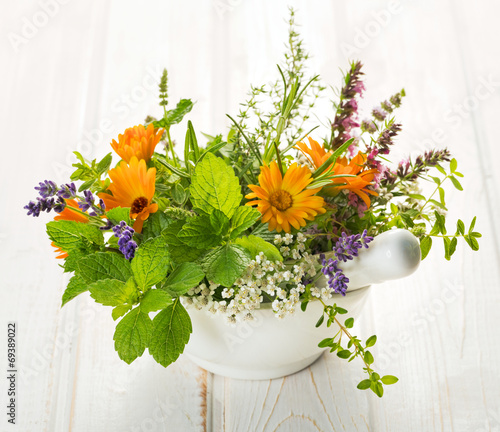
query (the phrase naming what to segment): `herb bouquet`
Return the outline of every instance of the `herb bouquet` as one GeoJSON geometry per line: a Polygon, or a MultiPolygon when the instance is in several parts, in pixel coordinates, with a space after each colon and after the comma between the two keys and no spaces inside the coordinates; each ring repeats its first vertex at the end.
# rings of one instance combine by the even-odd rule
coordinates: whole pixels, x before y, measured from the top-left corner
{"type": "Polygon", "coordinates": [[[368,348],[376,343],[375,335],[364,341],[350,333],[353,318],[343,319],[342,299],[349,296],[349,279],[343,268],[367,250],[375,237],[394,228],[408,230],[419,239],[422,259],[428,254],[434,238],[442,239],[446,260],[452,256],[461,237],[476,251],[478,244],[473,220],[468,230],[460,219],[453,233],[448,233],[445,224],[445,180],[462,190],[457,163],[446,149],[431,151],[393,166],[388,158],[401,127],[392,116],[405,95],[404,89],[386,100],[365,119],[359,117],[358,104],[365,90],[361,62],[353,62],[346,72],[326,133],[316,127],[306,131],[315,102],[326,90],[317,76],[305,80],[305,67],[308,55],[295,28],[292,10],[287,51],[275,84],[251,88],[248,100],[244,102],[227,135],[208,136],[205,146],[201,146],[192,123],[188,122],[182,158],[175,152],[170,130],[194,107],[190,99],[183,99],[173,108],[168,110],[167,71],[163,73],[159,87],[162,116],[126,130],[110,143],[119,160],[113,162],[111,153],[99,161],[86,161],[77,151],[71,182],[61,185],[45,180],[35,188],[40,196],[26,206],[29,215],[39,216],[41,212],[56,212],[54,220],[47,223],[47,232],[65,271],[73,274],[61,301],[63,305],[87,290],[96,302],[112,308],[112,318],[118,322],[114,336],[115,348],[120,358],[129,364],[147,350],[164,367],[175,361],[188,343],[192,330],[189,309],[223,317],[230,323],[254,319],[257,311],[267,307],[278,320],[302,313],[312,303],[320,307],[316,326],[330,327],[331,337],[314,342],[347,360],[359,358],[368,377],[357,386],[383,396],[383,385],[398,381],[393,375],[381,377],[373,370],[374,359],[368,348]],[[435,185],[427,196],[419,188],[424,181],[435,185]],[[326,135],[317,141],[311,137],[326,135]]]}

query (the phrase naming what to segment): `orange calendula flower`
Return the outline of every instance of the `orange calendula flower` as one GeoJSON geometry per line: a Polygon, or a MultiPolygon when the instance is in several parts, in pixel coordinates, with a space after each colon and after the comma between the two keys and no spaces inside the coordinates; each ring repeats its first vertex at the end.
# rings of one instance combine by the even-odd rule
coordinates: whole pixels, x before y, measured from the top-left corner
{"type": "Polygon", "coordinates": [[[290,166],[283,177],[277,164],[274,160],[269,166],[262,166],[258,179],[260,185],[248,185],[252,192],[245,197],[249,199],[255,199],[245,204],[251,206],[256,205],[262,216],[261,223],[269,223],[269,231],[277,230],[278,233],[283,230],[289,234],[291,227],[298,229],[306,225],[305,219],[312,220],[320,213],[325,213],[323,197],[314,196],[321,188],[305,189],[313,180],[309,169],[305,166],[299,166],[295,163],[290,166]]]}
{"type": "Polygon", "coordinates": [[[151,202],[155,191],[155,186],[156,168],[147,168],[145,159],[139,160],[134,155],[130,160],[129,164],[123,161],[115,168],[110,170],[108,174],[112,182],[108,188],[112,194],[104,193],[97,194],[104,201],[107,211],[116,207],[130,207],[130,217],[135,220],[133,227],[136,232],[140,233],[144,222],[150,215],[158,210],[158,205],[151,202]]]}
{"type": "MultiPolygon", "coordinates": [[[[356,177],[337,177],[332,179],[332,186],[323,188],[326,193],[338,193],[338,190],[347,189],[358,195],[364,202],[369,209],[370,201],[369,194],[377,197],[378,193],[368,188],[372,184],[375,175],[378,171],[374,168],[370,169],[365,169],[367,158],[365,154],[359,152],[356,156],[349,161],[345,158],[338,158],[333,167],[332,175],[352,175],[356,177]]],[[[308,138],[310,147],[306,143],[300,142],[297,144],[296,148],[301,151],[315,168],[320,167],[331,155],[333,151],[326,151],[324,147],[311,138],[308,138]]]]}
{"type": "MultiPolygon", "coordinates": [[[[63,220],[74,221],[84,223],[88,223],[88,217],[76,211],[72,210],[72,208],[79,209],[77,201],[72,199],[66,199],[66,206],[64,210],[56,216],[55,215],[54,220],[63,220]]],[[[67,252],[57,246],[52,242],[51,244],[55,249],[56,254],[59,254],[55,257],[58,259],[64,259],[68,257],[67,252]]]]}
{"type": "Polygon", "coordinates": [[[143,159],[147,162],[150,160],[154,152],[156,146],[162,137],[163,129],[154,129],[153,124],[149,124],[147,128],[142,125],[132,127],[125,130],[124,134],[118,134],[118,143],[115,139],[111,143],[111,145],[115,151],[122,159],[128,163],[134,156],[140,160],[143,159]]]}

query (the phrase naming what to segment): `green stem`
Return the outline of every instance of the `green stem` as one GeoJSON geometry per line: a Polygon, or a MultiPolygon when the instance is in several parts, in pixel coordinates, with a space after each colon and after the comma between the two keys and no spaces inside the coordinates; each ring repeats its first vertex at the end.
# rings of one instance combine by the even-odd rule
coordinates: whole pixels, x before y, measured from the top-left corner
{"type": "Polygon", "coordinates": [[[172,155],[172,159],[173,161],[175,166],[178,166],[178,162],[177,157],[174,150],[173,142],[172,142],[169,130],[170,130],[170,126],[167,126],[165,129],[166,131],[168,143],[172,155]]]}

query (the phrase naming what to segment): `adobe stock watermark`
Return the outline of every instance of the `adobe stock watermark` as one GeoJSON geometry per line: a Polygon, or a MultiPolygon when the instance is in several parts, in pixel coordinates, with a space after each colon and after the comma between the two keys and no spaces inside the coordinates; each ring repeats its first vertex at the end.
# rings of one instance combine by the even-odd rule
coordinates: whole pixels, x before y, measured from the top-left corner
{"type": "Polygon", "coordinates": [[[486,77],[482,76],[478,78],[478,81],[474,88],[473,92],[451,107],[444,111],[442,123],[449,125],[449,128],[441,127],[437,127],[431,131],[430,135],[424,139],[414,143],[418,147],[422,149],[430,148],[435,146],[441,144],[449,138],[451,130],[457,129],[467,120],[472,116],[473,112],[479,108],[482,102],[490,98],[500,86],[500,82],[491,74],[486,77]]]}
{"type": "Polygon", "coordinates": [[[238,347],[245,343],[245,340],[251,337],[254,333],[257,328],[261,327],[264,323],[264,314],[258,310],[253,312],[254,319],[245,321],[238,322],[234,327],[230,327],[228,331],[224,332],[223,337],[224,342],[227,348],[230,353],[234,353],[238,347]]]}
{"type": "Polygon", "coordinates": [[[384,9],[377,11],[371,11],[372,19],[368,21],[361,27],[358,26],[354,28],[355,32],[352,43],[342,42],[341,41],[340,48],[345,57],[350,58],[358,55],[361,51],[369,46],[372,40],[379,36],[386,27],[388,27],[392,20],[393,16],[400,14],[404,10],[401,1],[397,0],[391,0],[384,9]]]}
{"type": "Polygon", "coordinates": [[[391,366],[391,363],[400,356],[405,349],[412,345],[415,334],[427,331],[430,326],[446,311],[448,306],[453,303],[463,295],[464,287],[462,284],[457,284],[447,281],[445,287],[441,292],[439,296],[432,299],[423,307],[411,317],[410,323],[411,331],[405,331],[399,334],[395,341],[387,344],[380,348],[377,354],[377,366],[382,370],[386,369],[391,366]]]}
{"type": "Polygon", "coordinates": [[[129,432],[153,432],[159,429],[156,427],[159,425],[164,425],[169,415],[171,415],[178,407],[169,401],[160,401],[158,405],[154,409],[150,417],[144,418],[141,422],[130,427],[129,432]]]}
{"type": "Polygon", "coordinates": [[[73,169],[72,165],[76,160],[73,153],[76,149],[84,158],[91,158],[94,154],[95,149],[108,142],[103,140],[107,134],[115,134],[117,131],[117,126],[113,119],[117,117],[121,120],[126,119],[134,109],[138,107],[140,103],[144,102],[152,93],[156,94],[158,90],[158,83],[163,69],[157,65],[154,67],[148,66],[145,68],[146,72],[139,84],[135,85],[129,92],[121,94],[118,98],[114,99],[110,106],[110,114],[102,118],[96,127],[89,130],[84,130],[76,145],[68,145],[66,151],[66,157],[64,163],[56,161],[52,162],[52,168],[56,175],[56,179],[62,181],[69,176],[73,169]]]}
{"type": "Polygon", "coordinates": [[[228,12],[232,12],[235,8],[241,4],[242,4],[243,0],[212,0],[212,4],[217,14],[221,20],[224,19],[224,15],[228,12]]]}
{"type": "Polygon", "coordinates": [[[18,32],[8,32],[7,37],[13,49],[17,54],[20,50],[21,46],[25,45],[36,36],[41,29],[47,26],[50,21],[58,14],[62,6],[67,4],[72,0],[40,0],[38,3],[39,9],[29,17],[23,16],[21,20],[20,28],[18,32]]]}

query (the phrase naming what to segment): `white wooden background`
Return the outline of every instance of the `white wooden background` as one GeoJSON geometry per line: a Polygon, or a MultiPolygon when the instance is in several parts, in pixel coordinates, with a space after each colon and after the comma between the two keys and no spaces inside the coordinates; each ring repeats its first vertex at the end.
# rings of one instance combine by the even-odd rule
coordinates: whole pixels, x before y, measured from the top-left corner
{"type": "MultiPolygon", "coordinates": [[[[151,431],[500,431],[500,256],[498,143],[500,88],[498,2],[483,0],[304,1],[196,0],[187,1],[51,0],[3,2],[1,15],[1,73],[0,252],[1,310],[0,365],[6,369],[6,323],[13,320],[18,324],[19,391],[18,426],[8,425],[4,414],[0,415],[0,431],[144,432],[151,431]],[[235,113],[250,84],[258,84],[274,78],[286,34],[287,3],[297,7],[303,35],[313,56],[312,67],[330,84],[339,83],[339,67],[346,67],[348,58],[358,58],[366,64],[367,109],[404,86],[408,94],[398,115],[405,127],[398,142],[398,154],[417,153],[433,146],[449,146],[465,176],[463,193],[449,191],[450,221],[478,216],[477,229],[484,234],[478,254],[461,244],[451,264],[445,261],[439,244],[416,274],[404,280],[373,287],[371,297],[355,331],[366,337],[376,332],[380,341],[374,350],[379,369],[402,378],[381,400],[354,387],[362,377],[361,367],[327,355],[306,370],[288,378],[262,382],[229,380],[204,372],[184,357],[166,370],[146,355],[129,366],[119,360],[112,344],[114,325],[108,309],[97,307],[87,294],[61,309],[60,300],[66,282],[44,233],[43,221],[25,217],[23,205],[34,196],[33,186],[42,179],[64,180],[69,172],[72,150],[76,147],[86,156],[102,156],[110,150],[109,141],[127,127],[141,122],[147,113],[158,114],[156,82],[163,67],[169,68],[171,102],[186,96],[198,101],[190,117],[198,131],[217,134],[228,125],[224,113],[235,113]]],[[[6,407],[7,381],[1,378],[0,405],[6,407]]],[[[174,137],[183,140],[185,123],[173,130],[174,137]]]]}

